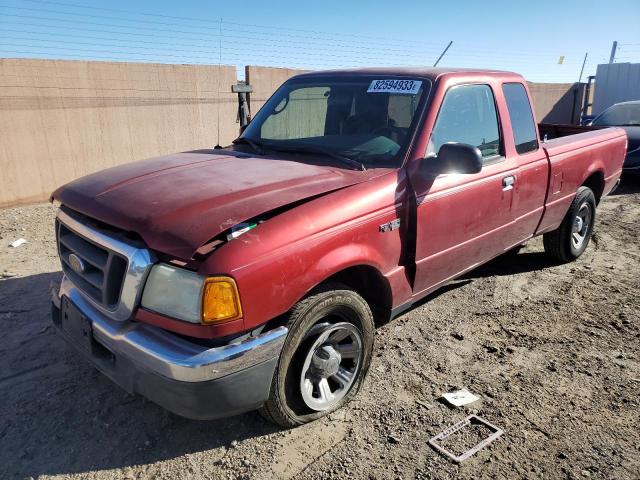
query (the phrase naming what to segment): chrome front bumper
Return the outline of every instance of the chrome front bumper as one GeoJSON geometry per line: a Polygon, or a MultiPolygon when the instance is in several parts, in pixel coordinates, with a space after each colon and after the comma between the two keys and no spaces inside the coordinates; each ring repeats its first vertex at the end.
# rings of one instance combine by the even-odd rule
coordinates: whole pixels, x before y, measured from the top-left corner
{"type": "Polygon", "coordinates": [[[65,339],[88,357],[97,368],[129,392],[138,393],[174,412],[190,418],[214,418],[242,412],[256,408],[267,399],[273,374],[288,331],[286,327],[279,327],[255,337],[213,348],[205,347],[153,326],[131,321],[118,321],[108,318],[82,295],[83,294],[64,276],[58,290],[52,292],[54,324],[65,339]],[[63,327],[64,316],[71,311],[90,326],[91,348],[82,348],[77,339],[63,327]],[[70,301],[74,308],[64,305],[70,301]]]}

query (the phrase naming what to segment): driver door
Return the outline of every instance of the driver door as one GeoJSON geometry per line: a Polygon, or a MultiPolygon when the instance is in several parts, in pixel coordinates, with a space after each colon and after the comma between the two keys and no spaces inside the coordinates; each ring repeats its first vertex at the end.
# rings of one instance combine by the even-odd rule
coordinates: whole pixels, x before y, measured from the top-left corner
{"type": "Polygon", "coordinates": [[[426,154],[436,153],[441,145],[447,142],[467,143],[479,147],[483,157],[483,168],[478,174],[443,174],[435,178],[421,175],[418,171],[412,174],[412,183],[416,197],[416,230],[414,295],[424,294],[469,269],[503,252],[509,245],[512,236],[508,233],[513,227],[514,182],[517,171],[516,161],[505,158],[495,99],[492,88],[484,83],[452,86],[446,93],[432,131],[426,154]]]}

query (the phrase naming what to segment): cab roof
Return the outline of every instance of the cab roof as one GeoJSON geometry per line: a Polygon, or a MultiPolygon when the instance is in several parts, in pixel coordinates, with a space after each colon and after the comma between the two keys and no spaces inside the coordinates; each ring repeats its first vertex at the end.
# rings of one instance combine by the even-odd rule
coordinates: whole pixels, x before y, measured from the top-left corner
{"type": "Polygon", "coordinates": [[[466,74],[472,76],[478,75],[483,76],[506,77],[522,77],[518,74],[513,72],[487,69],[461,68],[454,68],[448,67],[438,68],[404,67],[386,67],[382,68],[367,68],[345,69],[326,70],[307,72],[295,76],[302,77],[343,76],[366,75],[393,76],[410,76],[422,78],[427,78],[433,81],[442,76],[453,74],[466,74]]]}

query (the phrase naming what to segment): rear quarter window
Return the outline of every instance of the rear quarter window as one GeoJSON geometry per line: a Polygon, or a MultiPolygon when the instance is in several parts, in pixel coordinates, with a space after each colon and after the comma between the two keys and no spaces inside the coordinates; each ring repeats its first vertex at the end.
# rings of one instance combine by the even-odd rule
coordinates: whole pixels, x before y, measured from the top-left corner
{"type": "Polygon", "coordinates": [[[538,149],[537,130],[528,96],[523,85],[519,83],[507,83],[503,85],[503,91],[507,105],[511,122],[514,137],[515,147],[518,154],[521,154],[538,149]]]}

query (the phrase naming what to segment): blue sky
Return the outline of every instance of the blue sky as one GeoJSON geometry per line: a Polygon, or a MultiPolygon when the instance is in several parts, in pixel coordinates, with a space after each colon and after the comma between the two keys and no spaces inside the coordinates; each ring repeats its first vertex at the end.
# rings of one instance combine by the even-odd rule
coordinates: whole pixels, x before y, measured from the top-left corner
{"type": "Polygon", "coordinates": [[[362,1],[283,2],[246,0],[242,2],[189,0],[179,2],[142,0],[89,1],[85,0],[0,0],[0,57],[84,59],[173,63],[235,64],[241,78],[245,64],[317,69],[368,66],[431,65],[451,39],[454,43],[439,65],[506,69],[520,72],[531,81],[566,82],[577,81],[585,53],[589,54],[584,75],[594,74],[597,64],[608,62],[612,41],[617,40],[620,44],[616,62],[640,62],[640,0],[612,0],[605,2],[588,0],[519,2],[515,0],[366,2],[362,1]]]}

